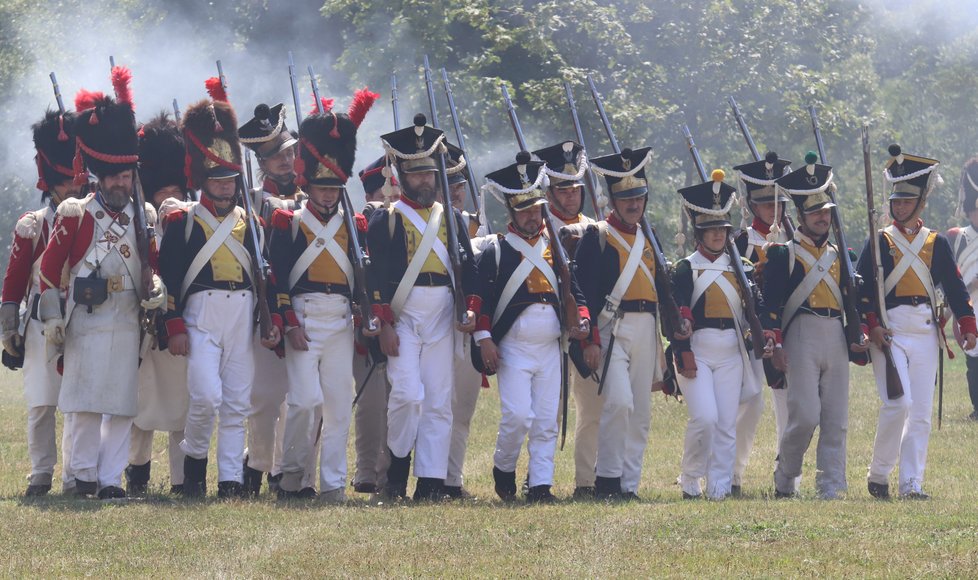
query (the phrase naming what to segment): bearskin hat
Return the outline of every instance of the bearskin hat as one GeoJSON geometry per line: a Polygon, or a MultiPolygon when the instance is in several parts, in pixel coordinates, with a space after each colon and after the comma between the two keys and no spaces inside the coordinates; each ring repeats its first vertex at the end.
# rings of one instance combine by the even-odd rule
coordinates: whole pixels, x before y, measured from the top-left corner
{"type": "Polygon", "coordinates": [[[75,139],[75,126],[76,117],[74,113],[69,111],[63,112],[48,110],[42,120],[32,126],[38,174],[37,188],[44,193],[67,180],[74,178],[75,173],[72,167],[76,148],[75,139]]]}
{"type": "Polygon", "coordinates": [[[355,160],[357,131],[367,112],[380,95],[365,89],[357,91],[347,113],[335,113],[332,109],[332,100],[323,99],[316,112],[303,120],[299,130],[299,154],[295,161],[296,183],[301,186],[307,184],[330,186],[343,186],[352,174],[355,160]]]}
{"type": "Polygon", "coordinates": [[[111,73],[112,81],[115,92],[115,99],[98,92],[81,91],[76,95],[75,107],[78,112],[75,125],[76,139],[75,172],[76,183],[88,178],[82,163],[98,177],[115,174],[136,167],[138,160],[138,142],[132,97],[130,89],[131,73],[126,67],[114,66],[111,73]]]}
{"type": "Polygon", "coordinates": [[[145,192],[150,198],[157,192],[167,186],[176,186],[185,191],[187,182],[184,172],[184,166],[186,151],[183,137],[176,122],[164,110],[160,114],[144,125],[139,132],[140,179],[145,192]]]}
{"type": "Polygon", "coordinates": [[[242,172],[242,155],[237,130],[237,120],[234,110],[222,94],[214,98],[202,100],[188,107],[184,114],[181,127],[184,137],[186,150],[185,165],[184,169],[188,187],[195,189],[201,188],[207,179],[222,179],[236,177],[242,172]]]}

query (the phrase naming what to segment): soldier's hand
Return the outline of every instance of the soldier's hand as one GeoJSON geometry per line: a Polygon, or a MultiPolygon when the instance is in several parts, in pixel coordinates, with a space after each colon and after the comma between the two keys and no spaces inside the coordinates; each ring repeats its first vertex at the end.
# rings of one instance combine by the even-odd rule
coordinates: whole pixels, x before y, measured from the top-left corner
{"type": "Polygon", "coordinates": [[[4,332],[2,341],[4,350],[13,357],[18,357],[22,355],[23,345],[23,337],[15,332],[4,332]]]}
{"type": "Polygon", "coordinates": [[[498,368],[501,357],[497,345],[493,342],[491,338],[485,338],[478,342],[480,348],[484,369],[488,372],[495,372],[498,368]]]}
{"type": "Polygon", "coordinates": [[[893,332],[890,330],[881,326],[877,326],[870,330],[870,339],[877,347],[882,348],[891,344],[892,340],[893,332]]]}
{"type": "Polygon", "coordinates": [[[383,324],[380,331],[379,340],[382,353],[389,357],[395,357],[399,356],[399,338],[394,327],[388,324],[383,324]]]}
{"type": "Polygon", "coordinates": [[[182,333],[170,336],[169,336],[167,341],[169,354],[176,356],[187,356],[189,353],[189,338],[187,333],[182,333]]]}
{"type": "Polygon", "coordinates": [[[379,336],[381,332],[381,322],[377,316],[371,316],[367,319],[368,323],[361,325],[361,334],[366,337],[372,337],[379,336]],[[373,330],[369,329],[372,324],[373,330]]]}
{"type": "Polygon", "coordinates": [[[587,365],[593,370],[598,370],[602,362],[602,350],[599,344],[590,344],[583,350],[584,359],[587,365]]]}
{"type": "Polygon", "coordinates": [[[465,313],[464,320],[460,323],[457,324],[457,328],[460,332],[467,333],[471,333],[475,331],[476,324],[476,320],[475,313],[468,309],[465,313]]]}
{"type": "Polygon", "coordinates": [[[140,302],[141,307],[146,311],[156,310],[165,307],[167,299],[165,286],[164,286],[160,277],[154,274],[152,278],[152,286],[146,300],[140,302]]]}
{"type": "Polygon", "coordinates": [[[260,338],[262,346],[269,349],[275,349],[281,341],[281,334],[279,329],[276,325],[271,325],[269,331],[269,336],[260,338]]]}
{"type": "Polygon", "coordinates": [[[772,366],[779,371],[786,372],[788,367],[788,358],[784,349],[776,347],[771,359],[772,366]]]}
{"type": "Polygon", "coordinates": [[[587,338],[590,334],[590,321],[586,318],[582,318],[578,327],[569,329],[569,335],[572,340],[582,340],[587,338]]]}
{"type": "Polygon", "coordinates": [[[682,318],[680,328],[674,334],[674,340],[686,340],[690,338],[693,330],[692,325],[688,319],[682,318]]]}
{"type": "Polygon", "coordinates": [[[972,333],[968,333],[964,335],[964,350],[969,351],[975,348],[976,344],[976,335],[972,333]]]}
{"type": "Polygon", "coordinates": [[[65,340],[65,328],[64,319],[60,317],[55,317],[45,321],[43,333],[47,341],[53,345],[60,348],[63,347],[65,340]]]}
{"type": "Polygon", "coordinates": [[[856,344],[857,343],[850,344],[849,347],[850,351],[854,353],[863,353],[869,350],[869,338],[864,334],[862,333],[860,343],[856,344]]]}
{"type": "Polygon", "coordinates": [[[300,327],[291,327],[286,332],[286,337],[292,349],[300,351],[308,351],[309,347],[308,343],[310,338],[303,327],[299,326],[300,327]]]}

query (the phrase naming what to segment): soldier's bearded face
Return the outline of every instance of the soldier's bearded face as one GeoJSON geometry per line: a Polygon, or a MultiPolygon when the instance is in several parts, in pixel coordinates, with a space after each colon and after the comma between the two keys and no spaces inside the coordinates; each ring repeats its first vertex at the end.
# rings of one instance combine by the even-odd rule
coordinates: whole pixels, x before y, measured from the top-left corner
{"type": "Polygon", "coordinates": [[[549,200],[558,213],[566,217],[573,217],[578,215],[582,209],[582,186],[575,187],[551,187],[550,190],[549,200]]]}
{"type": "Polygon", "coordinates": [[[513,218],[514,226],[522,233],[527,236],[533,236],[540,232],[542,224],[542,214],[541,207],[543,206],[538,205],[519,211],[513,212],[513,218]]]}
{"type": "Polygon", "coordinates": [[[614,211],[623,222],[632,226],[637,225],[643,215],[645,204],[646,196],[613,200],[614,211]]]}
{"type": "Polygon", "coordinates": [[[74,184],[73,180],[69,178],[58,184],[51,187],[53,196],[58,203],[68,198],[75,198],[80,197],[82,186],[74,184]]]}
{"type": "Polygon", "coordinates": [[[430,206],[436,201],[437,197],[436,178],[438,174],[434,171],[426,171],[415,173],[405,173],[401,182],[401,186],[404,190],[407,196],[423,206],[430,206]]]}
{"type": "Polygon", "coordinates": [[[125,207],[129,203],[133,185],[133,170],[127,170],[111,175],[101,176],[99,184],[103,199],[105,203],[113,208],[120,209],[125,207]]]}

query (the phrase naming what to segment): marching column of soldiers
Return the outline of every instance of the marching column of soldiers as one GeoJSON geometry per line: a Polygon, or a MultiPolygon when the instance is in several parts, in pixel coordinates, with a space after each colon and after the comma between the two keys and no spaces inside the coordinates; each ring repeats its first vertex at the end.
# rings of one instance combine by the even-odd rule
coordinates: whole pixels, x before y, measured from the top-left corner
{"type": "MultiPolygon", "coordinates": [[[[280,500],[346,503],[347,489],[396,502],[471,498],[462,478],[470,427],[480,392],[494,375],[501,411],[492,463],[494,491],[505,502],[553,503],[554,461],[574,398],[574,499],[637,500],[652,418],[652,392],[663,391],[685,401],[689,410],[678,482],[683,499],[739,497],[769,385],[779,444],[772,484],[775,498],[798,496],[804,456],[818,430],[814,484],[819,499],[842,498],[847,490],[846,442],[851,362],[872,367],[881,401],[866,490],[877,499],[889,498],[894,467],[898,497],[925,500],[924,480],[938,361],[949,345],[943,331],[949,307],[956,339],[966,352],[971,404],[978,410],[978,351],[972,298],[978,293],[978,158],[967,161],[960,180],[959,213],[970,223],[943,234],[925,227],[920,212],[941,183],[938,161],[891,146],[883,173],[891,222],[873,232],[858,256],[845,245],[832,168],[811,151],[797,170],[774,152],[735,167],[736,187],[719,168],[708,175],[688,137],[703,182],[677,190],[696,247],[673,265],[664,260],[648,203],[651,147],[619,149],[599,103],[615,152],[589,160],[583,143],[567,140],[529,152],[513,116],[520,144],[506,166],[488,173],[480,192],[472,181],[471,159],[423,114],[379,138],[385,154],[358,170],[367,206],[355,214],[346,188],[357,167],[358,129],[379,95],[359,90],[344,113],[324,98],[290,131],[285,106],[261,104],[240,128],[222,76],[205,82],[209,97],[189,106],[178,120],[163,112],[137,125],[128,68],[112,67],[113,95],[80,90],[73,110],[47,111],[33,129],[42,206],[17,220],[0,306],[4,366],[23,371],[30,470],[25,496],[49,494],[58,458],[57,409],[62,413],[61,484],[64,494],[105,500],[145,496],[150,490],[154,432],[168,434],[169,493],[190,498],[206,497],[212,441],[216,437],[217,497],[257,497],[264,486],[280,500]],[[497,198],[507,213],[506,232],[491,234],[481,196],[497,198]],[[346,452],[354,423],[356,463],[349,477],[346,452]],[[739,199],[746,227],[735,230],[730,213],[739,199]],[[250,154],[258,160],[260,185],[252,187],[250,154]],[[527,474],[516,473],[524,443],[529,457],[527,474]],[[474,212],[465,211],[465,190],[473,193],[474,212]],[[584,215],[589,193],[597,216],[584,215]],[[608,198],[593,191],[600,175],[608,198]]],[[[865,130],[869,216],[875,215],[865,130]]]]}

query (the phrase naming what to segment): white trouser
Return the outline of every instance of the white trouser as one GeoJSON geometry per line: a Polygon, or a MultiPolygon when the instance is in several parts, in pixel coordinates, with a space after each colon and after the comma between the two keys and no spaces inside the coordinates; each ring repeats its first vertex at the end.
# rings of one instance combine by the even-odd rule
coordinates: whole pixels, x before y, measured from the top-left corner
{"type": "Polygon", "coordinates": [[[121,487],[122,475],[127,463],[129,440],[132,417],[81,412],[72,413],[72,442],[71,469],[78,481],[97,482],[98,491],[109,486],[121,487]]]}
{"type": "MultiPolygon", "coordinates": [[[[776,431],[776,449],[779,444],[787,423],[787,392],[785,388],[777,389],[766,389],[762,388],[762,392],[740,404],[736,422],[737,442],[736,459],[732,484],[738,486],[742,484],[743,476],[749,462],[757,430],[760,424],[764,408],[764,390],[770,391],[772,399],[776,431]]],[[[751,363],[757,376],[761,378],[761,385],[765,384],[763,365],[763,361],[751,358],[751,363]]]]}
{"type": "Polygon", "coordinates": [[[463,468],[470,428],[471,421],[475,411],[482,383],[482,375],[472,365],[470,354],[470,340],[468,336],[458,333],[455,340],[463,341],[464,348],[462,358],[455,357],[454,374],[454,384],[452,400],[452,429],[448,468],[448,473],[445,484],[458,487],[463,485],[463,468]]]}
{"type": "MultiPolygon", "coordinates": [[[[130,435],[129,464],[134,465],[144,465],[152,460],[154,431],[142,430],[134,424],[130,435]]],[[[183,430],[168,432],[168,456],[170,480],[170,485],[182,485],[184,481],[184,459],[185,455],[180,448],[180,443],[184,437],[183,430]]]]}
{"type": "Polygon", "coordinates": [[[27,435],[28,451],[31,463],[30,485],[50,484],[57,459],[56,426],[56,412],[57,406],[37,406],[28,408],[27,435]]]}
{"type": "Polygon", "coordinates": [[[405,457],[415,448],[414,476],[441,479],[446,479],[452,420],[452,363],[454,355],[454,313],[452,293],[448,287],[419,287],[412,288],[396,326],[399,343],[399,356],[389,358],[387,368],[391,389],[388,408],[388,446],[395,457],[405,457]]]}
{"type": "Polygon", "coordinates": [[[595,469],[598,450],[599,430],[604,398],[597,395],[598,383],[592,378],[583,378],[572,363],[569,359],[569,378],[571,382],[575,411],[574,446],[575,476],[575,487],[593,487],[595,483],[595,469]]]}
{"type": "Polygon", "coordinates": [[[355,410],[355,430],[356,472],[354,478],[355,484],[364,483],[372,483],[382,487],[386,484],[386,471],[390,462],[387,447],[387,409],[390,387],[387,379],[386,362],[379,363],[374,369],[369,378],[367,376],[373,364],[368,356],[357,354],[354,359],[353,371],[357,389],[364,388],[355,410]],[[363,387],[364,380],[369,380],[369,384],[363,387]]]}
{"type": "Polygon", "coordinates": [[[73,489],[75,485],[75,475],[71,467],[71,457],[73,430],[73,426],[74,422],[72,414],[67,414],[63,413],[62,456],[62,486],[64,491],[73,489]]]}
{"type": "Polygon", "coordinates": [[[255,365],[254,380],[250,397],[251,410],[248,419],[247,455],[249,467],[264,472],[276,474],[281,471],[280,465],[283,451],[285,423],[287,408],[285,401],[289,388],[289,383],[284,379],[287,375],[286,362],[273,351],[261,345],[259,333],[255,333],[253,346],[255,365]]]}
{"type": "MultiPolygon", "coordinates": [[[[47,342],[42,333],[43,323],[33,319],[27,326],[25,334],[25,358],[23,368],[24,393],[28,408],[28,419],[27,430],[28,452],[31,462],[31,484],[49,484],[57,459],[56,413],[61,381],[61,376],[57,369],[57,357],[47,358],[47,342]]],[[[67,472],[68,459],[66,446],[62,445],[63,458],[62,462],[63,470],[67,472]]]]}
{"type": "Polygon", "coordinates": [[[529,457],[529,486],[553,484],[554,461],[558,432],[557,420],[561,384],[560,361],[560,325],[553,305],[535,304],[527,307],[517,318],[499,345],[500,360],[498,375],[501,415],[494,456],[494,466],[504,472],[515,472],[523,441],[529,436],[527,446],[529,457]]]}
{"type": "MultiPolygon", "coordinates": [[[[624,313],[620,321],[605,380],[603,394],[605,399],[600,420],[598,450],[596,462],[596,475],[608,478],[621,478],[621,489],[625,492],[637,492],[651,420],[651,389],[655,375],[655,366],[660,362],[655,358],[656,320],[650,312],[624,313]]],[[[602,346],[606,349],[611,337],[611,323],[600,329],[602,346]]]]}
{"type": "Polygon", "coordinates": [[[696,363],[696,377],[691,380],[679,374],[678,381],[687,405],[689,416],[686,429],[680,481],[683,491],[691,495],[701,494],[700,479],[705,477],[707,481],[706,495],[711,498],[722,498],[730,493],[736,450],[736,424],[743,379],[742,342],[736,330],[704,328],[694,332],[690,340],[696,363]]]}
{"type": "Polygon", "coordinates": [[[252,291],[214,291],[198,292],[188,297],[184,312],[189,340],[188,370],[189,408],[181,448],[187,456],[197,459],[207,458],[215,423],[219,419],[217,447],[218,481],[242,481],[243,457],[245,438],[245,420],[249,412],[250,394],[254,372],[253,333],[252,313],[254,302],[252,291]]]}
{"type": "Polygon", "coordinates": [[[888,310],[889,327],[894,333],[891,351],[894,363],[903,384],[904,394],[899,400],[889,400],[886,393],[885,364],[882,352],[874,346],[870,347],[873,367],[881,403],[872,460],[868,477],[870,482],[888,484],[889,476],[899,459],[899,493],[904,494],[913,491],[921,491],[926,464],[936,375],[938,368],[939,346],[937,332],[929,305],[924,304],[916,306],[903,305],[888,310]]]}
{"type": "Polygon", "coordinates": [[[281,488],[287,491],[299,491],[320,426],[316,411],[321,409],[322,423],[320,462],[320,490],[324,492],[345,488],[347,465],[346,451],[352,414],[352,403],[354,395],[353,362],[353,327],[349,299],[339,294],[308,293],[294,296],[291,302],[302,327],[292,332],[306,332],[308,351],[295,350],[286,339],[286,364],[289,388],[287,397],[288,411],[285,430],[281,488]]]}

